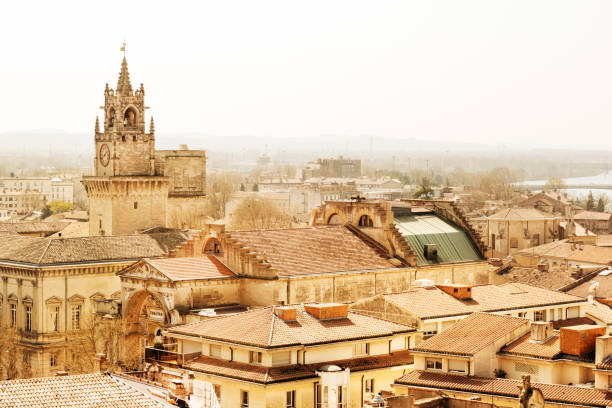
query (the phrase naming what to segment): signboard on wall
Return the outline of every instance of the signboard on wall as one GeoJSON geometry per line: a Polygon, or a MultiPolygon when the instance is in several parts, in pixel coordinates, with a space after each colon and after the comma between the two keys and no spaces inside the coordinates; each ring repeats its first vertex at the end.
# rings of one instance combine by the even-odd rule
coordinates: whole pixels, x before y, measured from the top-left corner
{"type": "Polygon", "coordinates": [[[149,314],[149,318],[152,320],[156,320],[163,321],[164,319],[164,314],[163,310],[159,309],[150,309],[149,314]]]}

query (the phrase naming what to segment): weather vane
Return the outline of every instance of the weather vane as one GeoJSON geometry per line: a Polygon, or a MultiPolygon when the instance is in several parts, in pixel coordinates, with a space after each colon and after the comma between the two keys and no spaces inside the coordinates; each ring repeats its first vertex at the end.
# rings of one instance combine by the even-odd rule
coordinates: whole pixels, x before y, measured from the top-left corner
{"type": "Polygon", "coordinates": [[[121,50],[124,54],[124,58],[125,57],[126,47],[125,36],[124,39],[121,49],[120,47],[120,52],[121,50]]]}

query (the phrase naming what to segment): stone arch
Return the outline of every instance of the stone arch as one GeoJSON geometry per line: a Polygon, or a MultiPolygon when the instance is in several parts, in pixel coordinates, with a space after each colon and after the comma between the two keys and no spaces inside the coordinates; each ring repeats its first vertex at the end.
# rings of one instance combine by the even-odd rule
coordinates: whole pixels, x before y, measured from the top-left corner
{"type": "Polygon", "coordinates": [[[337,213],[334,213],[328,217],[326,224],[331,225],[344,225],[345,223],[344,218],[343,220],[342,216],[337,213]]]}
{"type": "Polygon", "coordinates": [[[143,289],[132,293],[128,298],[124,308],[122,308],[123,319],[126,324],[126,333],[125,337],[126,345],[126,350],[136,351],[144,358],[144,347],[153,345],[156,333],[159,329],[163,330],[167,325],[180,323],[180,316],[177,318],[176,310],[169,311],[163,299],[159,294],[143,289]],[[161,310],[161,315],[159,319],[153,319],[151,315],[152,309],[161,310]]]}
{"type": "Polygon", "coordinates": [[[222,253],[222,247],[219,240],[215,237],[209,237],[205,242],[202,248],[203,255],[204,254],[221,255],[222,253]]]}
{"type": "Polygon", "coordinates": [[[115,113],[115,109],[112,107],[108,110],[107,115],[107,121],[109,129],[113,128],[114,127],[115,113]]]}
{"type": "Polygon", "coordinates": [[[358,226],[361,227],[373,227],[374,225],[374,223],[372,219],[369,215],[365,214],[364,214],[360,216],[358,220],[358,226]]]}
{"type": "Polygon", "coordinates": [[[123,116],[123,126],[131,128],[132,127],[136,127],[138,122],[138,111],[133,105],[129,105],[124,111],[123,116]]]}
{"type": "Polygon", "coordinates": [[[164,318],[162,324],[166,324],[170,323],[170,317],[168,309],[163,299],[157,294],[147,290],[140,290],[131,294],[126,303],[126,306],[123,310],[123,317],[127,323],[139,323],[141,315],[146,302],[151,301],[164,312],[164,318]]]}

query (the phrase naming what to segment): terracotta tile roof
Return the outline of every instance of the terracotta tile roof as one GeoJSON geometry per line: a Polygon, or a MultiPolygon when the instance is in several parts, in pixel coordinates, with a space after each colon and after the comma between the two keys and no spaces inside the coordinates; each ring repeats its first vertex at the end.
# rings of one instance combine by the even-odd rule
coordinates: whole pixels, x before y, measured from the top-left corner
{"type": "Polygon", "coordinates": [[[190,280],[235,277],[235,274],[231,271],[217,259],[213,256],[208,256],[204,257],[192,258],[170,258],[148,259],[144,260],[172,280],[190,280]]]}
{"type": "Polygon", "coordinates": [[[431,288],[415,288],[408,291],[395,294],[382,295],[388,300],[408,310],[413,314],[422,319],[467,314],[474,312],[491,312],[575,302],[586,302],[583,298],[520,283],[509,283],[501,285],[484,285],[472,287],[472,300],[460,300],[435,287],[431,288]]]}
{"type": "Polygon", "coordinates": [[[428,352],[461,355],[473,355],[510,333],[522,327],[525,331],[529,329],[529,321],[525,319],[508,316],[490,314],[486,313],[474,313],[469,316],[461,320],[442,332],[433,336],[421,343],[412,350],[415,352],[428,352]]]}
{"type": "MultiPolygon", "coordinates": [[[[518,398],[519,390],[518,386],[523,383],[517,380],[494,378],[470,377],[450,374],[429,372],[417,370],[411,372],[396,380],[395,384],[444,390],[452,390],[491,395],[496,395],[514,398],[518,398]]],[[[596,407],[606,407],[612,405],[612,392],[605,390],[573,386],[538,383],[532,383],[532,387],[540,389],[546,401],[567,404],[579,404],[596,407]]]]}
{"type": "Polygon", "coordinates": [[[583,220],[609,221],[612,214],[604,212],[588,211],[585,210],[574,214],[574,219],[579,221],[583,220]]]}
{"type": "Polygon", "coordinates": [[[540,220],[551,219],[555,218],[555,216],[533,208],[508,208],[500,211],[487,217],[488,220],[501,220],[510,221],[515,220],[520,221],[525,220],[540,220]]]}
{"type": "Polygon", "coordinates": [[[576,317],[578,318],[573,318],[561,320],[552,321],[554,330],[559,330],[560,328],[567,327],[585,325],[592,325],[596,324],[595,321],[587,317],[576,317]]]}
{"type": "Polygon", "coordinates": [[[592,303],[588,303],[585,307],[585,316],[588,318],[595,319],[603,324],[608,325],[612,324],[612,309],[607,305],[596,301],[592,303]]]}
{"type": "Polygon", "coordinates": [[[22,237],[10,240],[0,240],[0,262],[8,261],[39,265],[47,265],[61,263],[74,263],[78,262],[138,259],[145,257],[158,257],[167,255],[169,251],[189,238],[184,232],[171,232],[173,233],[138,235],[81,237],[73,238],[54,238],[22,237]]]}
{"type": "Polygon", "coordinates": [[[28,233],[45,233],[49,234],[57,232],[62,230],[72,223],[70,222],[55,222],[35,221],[29,222],[13,222],[5,223],[7,222],[0,223],[0,230],[15,232],[19,234],[28,233]]]}
{"type": "Polygon", "coordinates": [[[95,408],[111,408],[124,407],[128,408],[149,407],[156,407],[160,406],[150,398],[130,387],[114,379],[110,376],[99,374],[89,374],[54,377],[32,378],[0,382],[0,408],[13,408],[20,407],[43,408],[86,407],[95,408]]]}
{"type": "Polygon", "coordinates": [[[612,274],[609,269],[604,269],[599,272],[592,271],[596,273],[587,273],[579,284],[567,290],[564,290],[566,293],[586,298],[590,295],[595,295],[598,297],[607,298],[612,297],[612,274]],[[595,291],[590,291],[591,286],[597,281],[597,286],[595,291]]]}
{"type": "Polygon", "coordinates": [[[413,363],[413,358],[409,351],[401,351],[388,354],[313,364],[276,367],[268,367],[218,359],[206,356],[202,356],[183,365],[184,368],[196,371],[228,377],[241,380],[265,384],[317,377],[315,370],[327,364],[333,364],[343,368],[349,368],[352,372],[411,364],[413,363]]]}
{"type": "Polygon", "coordinates": [[[556,290],[575,281],[566,270],[553,269],[546,271],[541,271],[536,268],[512,266],[508,272],[500,276],[510,282],[516,282],[525,284],[550,290],[556,290]]]}
{"type": "Polygon", "coordinates": [[[597,246],[608,247],[612,246],[612,234],[607,234],[603,235],[597,235],[596,240],[596,244],[597,246]]]}
{"type": "Polygon", "coordinates": [[[597,369],[608,370],[612,370],[612,355],[607,357],[603,360],[603,361],[595,365],[597,369]]]}
{"type": "Polygon", "coordinates": [[[537,257],[565,259],[573,261],[578,261],[593,264],[608,265],[612,260],[612,247],[607,247],[584,244],[574,244],[570,243],[565,240],[561,240],[523,250],[517,253],[519,255],[537,257]]]}
{"type": "Polygon", "coordinates": [[[85,237],[89,236],[89,222],[74,221],[69,223],[69,225],[60,231],[54,234],[50,236],[54,237],[61,237],[65,238],[74,237],[85,237]]]}
{"type": "Polygon", "coordinates": [[[278,271],[279,276],[291,276],[337,272],[392,268],[396,267],[387,256],[380,253],[343,226],[317,226],[315,227],[286,229],[243,231],[228,231],[229,236],[238,240],[240,244],[250,248],[270,263],[272,267],[278,271]]]}
{"type": "Polygon", "coordinates": [[[320,320],[305,312],[303,305],[296,305],[296,321],[284,321],[275,315],[273,307],[267,307],[230,315],[222,316],[170,328],[168,330],[170,336],[174,333],[183,334],[240,344],[269,348],[296,345],[308,345],[392,335],[398,333],[414,331],[414,328],[367,316],[352,312],[348,312],[348,317],[328,320],[320,320]]]}
{"type": "Polygon", "coordinates": [[[560,338],[559,333],[555,333],[550,339],[543,343],[535,343],[531,341],[531,333],[527,333],[522,337],[510,344],[504,347],[500,351],[500,353],[507,354],[532,357],[544,359],[552,359],[561,353],[560,350],[560,338]]]}

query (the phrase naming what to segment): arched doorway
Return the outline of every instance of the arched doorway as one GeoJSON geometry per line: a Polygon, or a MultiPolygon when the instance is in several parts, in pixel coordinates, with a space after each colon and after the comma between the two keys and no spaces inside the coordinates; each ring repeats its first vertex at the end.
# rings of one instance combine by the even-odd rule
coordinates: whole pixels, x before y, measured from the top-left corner
{"type": "Polygon", "coordinates": [[[328,219],[327,224],[330,225],[343,225],[344,223],[344,221],[340,215],[336,214],[332,214],[328,219]]]}
{"type": "Polygon", "coordinates": [[[140,357],[141,361],[144,360],[145,352],[145,347],[153,347],[157,333],[171,323],[171,318],[170,313],[159,295],[146,290],[141,290],[132,294],[129,298],[123,311],[123,317],[125,325],[125,350],[126,354],[123,359],[128,360],[136,354],[140,357]]]}
{"type": "Polygon", "coordinates": [[[220,243],[218,239],[213,237],[210,237],[206,242],[203,248],[203,253],[205,254],[216,255],[221,255],[222,253],[222,248],[220,243]]]}

